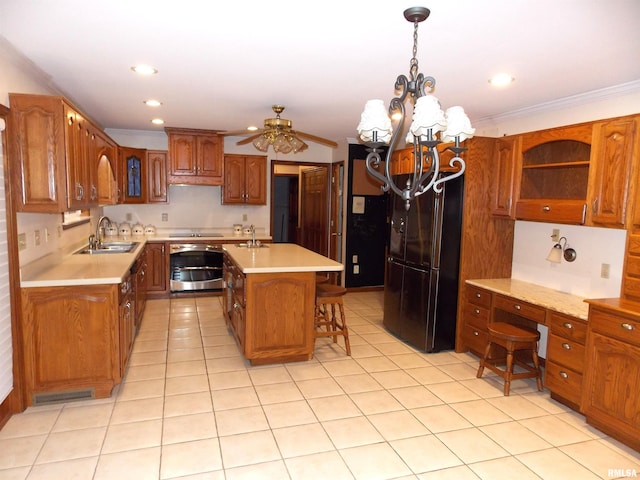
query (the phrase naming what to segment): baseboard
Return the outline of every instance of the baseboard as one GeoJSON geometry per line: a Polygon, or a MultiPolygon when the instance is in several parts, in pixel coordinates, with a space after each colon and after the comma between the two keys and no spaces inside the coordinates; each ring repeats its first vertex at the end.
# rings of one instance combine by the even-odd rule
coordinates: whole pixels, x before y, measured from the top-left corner
{"type": "Polygon", "coordinates": [[[15,390],[12,390],[5,400],[0,404],[0,431],[15,412],[14,411],[13,406],[15,403],[14,398],[15,394],[15,390]]]}

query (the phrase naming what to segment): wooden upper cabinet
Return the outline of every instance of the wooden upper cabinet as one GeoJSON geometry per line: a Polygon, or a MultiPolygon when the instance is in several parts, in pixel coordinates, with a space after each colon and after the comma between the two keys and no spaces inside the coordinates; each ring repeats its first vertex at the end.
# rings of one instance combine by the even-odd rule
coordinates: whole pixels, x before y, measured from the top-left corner
{"type": "Polygon", "coordinates": [[[168,199],[167,188],[167,151],[151,150],[147,150],[147,177],[148,181],[147,198],[147,203],[167,203],[168,199]]]}
{"type": "Polygon", "coordinates": [[[9,98],[11,111],[9,127],[13,134],[9,136],[10,140],[9,147],[13,153],[9,158],[15,163],[12,169],[12,181],[16,194],[16,207],[18,211],[52,213],[67,211],[66,159],[65,137],[66,131],[66,120],[62,98],[38,95],[10,94],[9,98]]]}
{"type": "Polygon", "coordinates": [[[241,204],[266,205],[266,156],[254,155],[243,155],[229,154],[224,156],[224,163],[225,181],[222,190],[222,204],[241,204]]]}
{"type": "Polygon", "coordinates": [[[635,193],[636,185],[632,185],[631,178],[634,152],[637,148],[635,138],[640,120],[636,117],[623,117],[623,118],[594,123],[591,163],[589,179],[589,208],[588,217],[591,225],[620,228],[624,228],[627,224],[627,215],[631,217],[629,199],[634,198],[628,193],[635,193]]]}
{"type": "Polygon", "coordinates": [[[147,153],[145,149],[141,149],[126,147],[119,147],[120,167],[120,179],[122,187],[122,203],[134,204],[139,203],[146,203],[147,199],[148,176],[147,165],[147,153]]]}
{"type": "Polygon", "coordinates": [[[521,135],[522,153],[516,166],[517,196],[515,215],[516,219],[554,223],[582,224],[586,223],[586,212],[587,192],[591,152],[592,124],[588,123],[528,133],[521,135]]]}
{"type": "Polygon", "coordinates": [[[116,143],[103,133],[98,131],[95,135],[95,148],[93,161],[96,166],[96,172],[98,196],[98,205],[113,205],[118,203],[120,197],[119,192],[120,191],[118,179],[118,158],[117,156],[118,148],[116,143]]]}
{"type": "Polygon", "coordinates": [[[168,183],[173,184],[187,184],[220,186],[223,182],[223,139],[215,131],[174,128],[167,127],[165,130],[168,135],[169,144],[168,183]]]}
{"type": "Polygon", "coordinates": [[[64,98],[57,96],[22,94],[10,94],[10,128],[13,133],[9,148],[13,151],[12,159],[16,166],[12,170],[12,180],[19,195],[16,205],[18,211],[28,212],[55,213],[78,209],[90,208],[98,205],[97,165],[93,163],[96,146],[95,142],[98,129],[64,98]]]}
{"type": "Polygon", "coordinates": [[[514,174],[517,157],[520,153],[520,136],[504,137],[496,140],[493,162],[492,161],[495,178],[492,188],[492,215],[503,217],[512,217],[514,208],[514,174]]]}

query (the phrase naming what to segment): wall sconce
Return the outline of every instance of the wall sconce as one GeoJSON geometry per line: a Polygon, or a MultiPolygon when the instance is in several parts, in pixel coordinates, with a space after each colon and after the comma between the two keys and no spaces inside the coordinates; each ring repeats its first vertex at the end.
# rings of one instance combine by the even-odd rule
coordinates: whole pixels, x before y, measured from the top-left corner
{"type": "Polygon", "coordinates": [[[568,262],[572,262],[576,259],[577,255],[576,251],[572,248],[568,247],[567,239],[563,235],[558,241],[552,248],[546,258],[547,261],[554,263],[561,263],[562,256],[568,262]],[[560,244],[564,239],[564,245],[560,244]]]}

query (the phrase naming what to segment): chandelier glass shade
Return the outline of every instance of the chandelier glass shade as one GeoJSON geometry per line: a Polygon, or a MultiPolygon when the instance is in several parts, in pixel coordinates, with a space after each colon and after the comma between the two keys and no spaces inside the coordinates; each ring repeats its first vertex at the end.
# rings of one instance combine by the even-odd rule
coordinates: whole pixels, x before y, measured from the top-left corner
{"type": "Polygon", "coordinates": [[[405,18],[414,24],[413,53],[410,63],[409,79],[403,74],[396,79],[395,90],[400,94],[391,100],[388,109],[380,99],[367,101],[357,129],[360,138],[367,147],[366,168],[371,175],[382,183],[382,191],[391,191],[405,199],[407,211],[413,199],[431,189],[438,194],[442,191],[443,183],[463,175],[466,164],[460,155],[467,149],[460,144],[473,136],[475,131],[462,107],[455,106],[443,111],[437,98],[429,92],[435,87],[435,79],[418,72],[417,47],[418,24],[428,18],[430,11],[423,7],[412,7],[404,11],[405,18]],[[407,97],[413,105],[413,118],[405,138],[407,143],[412,144],[414,161],[413,171],[404,185],[397,185],[391,172],[391,163],[392,155],[405,131],[404,126],[406,117],[405,104],[407,97]],[[444,142],[454,144],[448,147],[454,155],[449,162],[450,171],[442,173],[437,145],[444,142]],[[386,152],[384,172],[380,171],[381,155],[386,145],[390,146],[386,152]]]}

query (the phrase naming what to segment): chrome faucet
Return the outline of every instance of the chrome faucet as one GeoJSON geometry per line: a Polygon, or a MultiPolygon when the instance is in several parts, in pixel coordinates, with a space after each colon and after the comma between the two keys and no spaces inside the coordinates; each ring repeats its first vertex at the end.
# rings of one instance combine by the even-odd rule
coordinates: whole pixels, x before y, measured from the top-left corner
{"type": "Polygon", "coordinates": [[[254,247],[256,246],[255,230],[255,226],[253,225],[254,224],[250,225],[251,236],[252,236],[251,242],[251,246],[254,247]]]}
{"type": "MultiPolygon", "coordinates": [[[[98,221],[96,228],[96,232],[93,241],[95,248],[100,248],[102,245],[104,237],[104,230],[102,225],[106,220],[107,226],[111,226],[111,220],[106,216],[101,216],[98,221]]],[[[90,248],[92,242],[90,236],[90,248]]]]}

